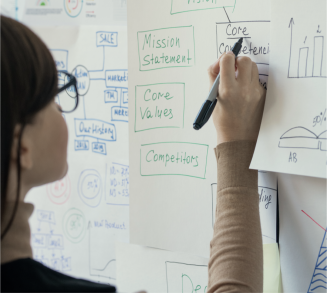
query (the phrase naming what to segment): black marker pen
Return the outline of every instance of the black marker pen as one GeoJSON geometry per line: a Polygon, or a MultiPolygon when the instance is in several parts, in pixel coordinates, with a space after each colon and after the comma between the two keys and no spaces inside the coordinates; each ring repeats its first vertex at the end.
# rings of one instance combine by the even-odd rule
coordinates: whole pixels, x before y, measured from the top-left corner
{"type": "MultiPolygon", "coordinates": [[[[206,100],[203,104],[193,124],[193,129],[197,130],[201,129],[209,119],[216,105],[217,101],[218,92],[220,77],[220,72],[214,82],[212,87],[206,100]]],[[[242,47],[243,38],[240,38],[234,45],[232,49],[233,54],[234,52],[235,58],[236,58],[240,52],[242,47]]]]}

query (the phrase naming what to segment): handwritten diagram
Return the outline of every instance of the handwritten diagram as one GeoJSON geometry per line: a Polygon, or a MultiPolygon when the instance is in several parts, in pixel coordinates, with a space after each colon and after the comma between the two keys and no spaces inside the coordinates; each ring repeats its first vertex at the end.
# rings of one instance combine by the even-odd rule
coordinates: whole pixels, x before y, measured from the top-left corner
{"type": "Polygon", "coordinates": [[[83,171],[82,171],[79,178],[78,185],[78,193],[82,201],[87,205],[91,207],[96,207],[100,204],[102,196],[102,190],[103,190],[101,177],[98,171],[93,169],[87,169],[83,171]]]}
{"type": "Polygon", "coordinates": [[[324,230],[324,234],[323,238],[318,255],[314,270],[309,287],[308,292],[308,293],[317,292],[326,292],[327,288],[327,230],[323,227],[315,220],[303,210],[300,211],[307,216],[309,218],[323,230],[324,230]]]}
{"type": "Polygon", "coordinates": [[[303,210],[300,211],[310,219],[318,226],[323,230],[324,230],[324,234],[322,242],[320,248],[312,277],[310,283],[307,293],[318,292],[326,292],[327,286],[327,240],[326,236],[327,230],[308,214],[303,210]]]}
{"type": "Polygon", "coordinates": [[[78,209],[74,208],[70,208],[65,214],[63,218],[63,231],[65,236],[69,241],[73,243],[77,243],[83,240],[84,237],[86,232],[86,222],[85,217],[83,212],[78,209]]]}
{"type": "Polygon", "coordinates": [[[259,21],[255,20],[251,21],[240,21],[232,22],[226,12],[226,15],[229,21],[227,22],[216,22],[216,40],[217,58],[224,53],[230,51],[237,40],[242,37],[244,41],[240,56],[248,56],[257,64],[259,72],[260,83],[267,89],[267,85],[269,73],[270,42],[269,37],[265,32],[270,30],[270,21],[259,21]]]}
{"type": "MultiPolygon", "coordinates": [[[[101,26],[75,26],[36,28],[36,32],[44,41],[50,49],[58,71],[65,72],[57,75],[59,86],[67,84],[66,72],[76,76],[79,98],[78,106],[74,112],[64,114],[69,134],[67,151],[68,175],[57,181],[31,191],[30,198],[38,210],[51,212],[51,214],[45,214],[42,221],[32,221],[33,256],[50,267],[75,277],[105,283],[115,283],[116,268],[115,241],[129,242],[129,175],[128,154],[128,82],[127,59],[127,31],[126,26],[101,26]]],[[[76,105],[76,91],[71,87],[56,96],[56,101],[64,110],[73,109],[76,105]]],[[[95,1],[97,7],[96,14],[100,15],[100,1],[95,1]]],[[[85,0],[83,8],[77,19],[84,18],[85,0]]],[[[51,6],[58,5],[52,2],[51,6]]]]}
{"type": "Polygon", "coordinates": [[[64,204],[69,198],[71,194],[71,184],[70,179],[68,175],[67,175],[62,179],[49,184],[47,184],[46,189],[47,195],[51,202],[55,204],[60,205],[64,204]]]}
{"type": "MultiPolygon", "coordinates": [[[[117,135],[116,122],[128,122],[128,90],[127,86],[128,78],[128,73],[127,69],[115,69],[105,70],[106,53],[108,54],[110,48],[117,48],[119,40],[118,32],[102,31],[96,31],[95,38],[96,47],[102,48],[102,65],[100,69],[89,69],[82,65],[78,65],[70,72],[77,78],[77,86],[83,109],[83,117],[74,119],[75,136],[74,145],[75,151],[86,151],[90,150],[94,153],[103,155],[107,155],[107,142],[113,142],[117,141],[117,135]],[[86,104],[86,97],[92,84],[99,87],[98,82],[102,82],[104,87],[103,94],[103,104],[110,106],[110,120],[106,121],[88,117],[86,104]]],[[[55,60],[58,70],[64,71],[68,71],[68,63],[69,51],[61,49],[53,49],[51,51],[55,60]]],[[[71,96],[70,89],[67,89],[65,93],[60,94],[57,98],[59,105],[73,99],[66,99],[65,95],[71,96]]],[[[65,81],[59,76],[59,85],[65,81]]]]}
{"type": "Polygon", "coordinates": [[[88,253],[89,257],[89,272],[90,276],[109,279],[114,281],[116,278],[116,270],[115,247],[115,241],[117,240],[125,242],[127,241],[126,236],[126,232],[128,228],[128,223],[127,223],[119,217],[114,220],[114,219],[107,217],[99,217],[99,218],[88,223],[88,241],[89,249],[88,253]]]}
{"type": "Polygon", "coordinates": [[[106,163],[101,175],[101,171],[94,168],[90,169],[84,169],[79,175],[77,186],[77,190],[80,200],[87,206],[93,208],[99,207],[102,203],[114,206],[129,206],[129,167],[130,166],[114,162],[108,164],[106,163]]]}
{"type": "Polygon", "coordinates": [[[318,20],[314,23],[306,23],[306,28],[297,28],[296,24],[299,22],[305,22],[305,20],[299,18],[295,19],[291,18],[289,25],[290,33],[290,51],[288,71],[288,78],[326,78],[326,65],[324,53],[326,46],[325,31],[324,22],[318,20]]]}
{"type": "Polygon", "coordinates": [[[315,267],[309,287],[308,292],[308,293],[315,292],[326,292],[327,288],[327,238],[326,236],[327,232],[325,231],[321,246],[318,254],[317,261],[315,267]]]}
{"type": "MultiPolygon", "coordinates": [[[[101,254],[101,258],[99,254],[95,253],[94,249],[99,247],[96,242],[96,237],[93,232],[91,236],[92,230],[93,230],[91,220],[88,224],[89,244],[89,275],[94,276],[101,277],[116,280],[115,271],[115,264],[114,245],[113,241],[106,243],[106,247],[103,251],[105,255],[101,254]]],[[[103,227],[103,222],[95,222],[96,227],[103,227]]]]}
{"type": "Polygon", "coordinates": [[[38,224],[37,233],[32,233],[31,238],[31,244],[33,249],[34,259],[47,266],[57,271],[69,271],[72,269],[71,264],[71,257],[66,257],[63,252],[65,248],[64,243],[64,239],[62,234],[53,234],[56,223],[55,215],[53,211],[43,210],[36,210],[38,224]]]}
{"type": "Polygon", "coordinates": [[[285,148],[306,149],[326,151],[327,149],[326,142],[327,136],[327,132],[326,130],[317,135],[313,132],[304,127],[294,127],[285,132],[280,138],[278,146],[280,148],[285,148]]]}
{"type": "Polygon", "coordinates": [[[107,174],[106,184],[107,184],[106,192],[105,197],[106,204],[111,205],[125,206],[129,206],[129,166],[123,164],[115,163],[113,163],[106,166],[107,174]]]}
{"type": "Polygon", "coordinates": [[[165,264],[166,266],[167,293],[176,292],[201,292],[206,293],[207,289],[208,275],[207,277],[208,271],[208,266],[175,262],[168,262],[167,260],[165,264]]]}

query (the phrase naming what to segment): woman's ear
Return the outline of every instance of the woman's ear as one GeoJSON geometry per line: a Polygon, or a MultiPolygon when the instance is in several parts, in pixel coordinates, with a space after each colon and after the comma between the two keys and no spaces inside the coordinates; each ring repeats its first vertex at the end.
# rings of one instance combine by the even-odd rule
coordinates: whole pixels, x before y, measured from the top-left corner
{"type": "MultiPolygon", "coordinates": [[[[20,161],[21,169],[24,170],[28,170],[32,168],[33,167],[32,150],[32,146],[33,146],[31,138],[29,137],[27,132],[23,130],[22,139],[21,137],[20,154],[20,161]]],[[[12,163],[17,164],[17,153],[19,145],[19,137],[21,132],[22,126],[21,124],[17,124],[14,129],[13,140],[11,151],[11,159],[12,163]]]]}

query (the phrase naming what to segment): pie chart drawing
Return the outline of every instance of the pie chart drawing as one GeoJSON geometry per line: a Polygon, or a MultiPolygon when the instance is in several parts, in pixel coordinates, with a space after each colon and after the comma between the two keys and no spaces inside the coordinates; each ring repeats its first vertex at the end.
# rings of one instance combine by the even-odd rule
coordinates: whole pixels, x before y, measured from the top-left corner
{"type": "Polygon", "coordinates": [[[78,184],[78,193],[82,201],[88,206],[92,207],[96,207],[100,204],[102,196],[102,182],[101,177],[98,171],[94,169],[87,169],[83,171],[82,171],[79,177],[78,184]]]}

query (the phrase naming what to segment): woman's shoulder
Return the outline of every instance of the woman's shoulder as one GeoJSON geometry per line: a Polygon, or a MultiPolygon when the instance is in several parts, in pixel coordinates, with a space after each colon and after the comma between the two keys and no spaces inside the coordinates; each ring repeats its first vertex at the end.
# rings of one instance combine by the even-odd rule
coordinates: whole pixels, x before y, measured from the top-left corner
{"type": "Polygon", "coordinates": [[[6,263],[1,265],[1,291],[4,292],[26,291],[35,292],[45,292],[49,291],[66,292],[116,292],[115,287],[108,285],[96,283],[81,279],[74,278],[53,270],[42,264],[41,263],[30,258],[25,258],[6,263]]]}

